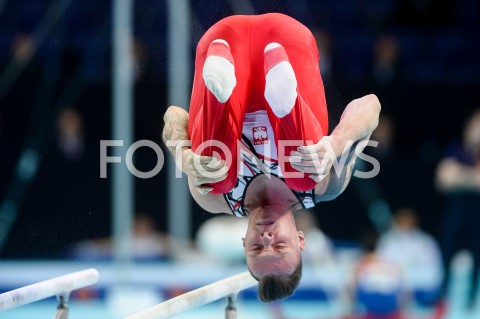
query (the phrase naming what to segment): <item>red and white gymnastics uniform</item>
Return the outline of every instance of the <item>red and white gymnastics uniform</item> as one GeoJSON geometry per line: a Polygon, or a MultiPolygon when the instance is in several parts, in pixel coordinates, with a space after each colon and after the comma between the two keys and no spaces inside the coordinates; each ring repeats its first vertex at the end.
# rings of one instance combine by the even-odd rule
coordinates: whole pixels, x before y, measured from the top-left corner
{"type": "MultiPolygon", "coordinates": [[[[266,168],[262,171],[281,177],[307,209],[315,204],[313,190],[316,184],[312,179],[292,168],[288,160],[291,151],[301,144],[316,143],[328,132],[328,117],[323,84],[319,68],[319,54],[315,39],[310,31],[298,21],[286,15],[274,13],[260,15],[238,15],[224,18],[211,27],[199,41],[196,52],[194,81],[189,112],[189,135],[191,139],[193,152],[210,156],[217,150],[225,160],[224,152],[213,147],[199,147],[203,142],[218,141],[226,145],[233,157],[227,178],[220,182],[211,184],[213,194],[224,194],[226,199],[235,215],[244,216],[241,206],[243,195],[249,181],[262,172],[260,163],[256,162],[255,157],[261,158],[266,168]],[[294,70],[297,82],[297,98],[294,106],[286,116],[280,118],[275,115],[264,96],[266,73],[264,67],[265,60],[264,49],[272,41],[282,45],[294,70]],[[206,86],[202,75],[202,71],[210,44],[217,39],[228,41],[235,70],[236,85],[229,99],[224,103],[219,102],[206,86]],[[301,141],[299,145],[283,147],[279,152],[279,140],[301,141]],[[290,178],[284,172],[295,172],[298,177],[290,178]]],[[[266,59],[277,59],[275,55],[271,55],[266,59]]]]}

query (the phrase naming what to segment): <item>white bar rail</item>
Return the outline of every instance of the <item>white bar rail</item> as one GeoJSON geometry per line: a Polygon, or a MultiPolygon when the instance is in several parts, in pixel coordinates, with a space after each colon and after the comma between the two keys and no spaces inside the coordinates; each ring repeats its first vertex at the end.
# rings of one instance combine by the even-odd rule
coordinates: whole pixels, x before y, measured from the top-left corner
{"type": "Polygon", "coordinates": [[[9,309],[17,307],[54,296],[55,296],[65,293],[69,293],[74,290],[82,288],[96,284],[99,279],[99,272],[95,269],[92,268],[57,277],[20,288],[0,294],[0,312],[9,309]]]}
{"type": "Polygon", "coordinates": [[[254,286],[259,283],[247,271],[236,275],[234,275],[178,296],[128,317],[125,319],[163,319],[170,318],[178,314],[193,308],[196,308],[228,296],[236,294],[241,291],[254,286]]]}

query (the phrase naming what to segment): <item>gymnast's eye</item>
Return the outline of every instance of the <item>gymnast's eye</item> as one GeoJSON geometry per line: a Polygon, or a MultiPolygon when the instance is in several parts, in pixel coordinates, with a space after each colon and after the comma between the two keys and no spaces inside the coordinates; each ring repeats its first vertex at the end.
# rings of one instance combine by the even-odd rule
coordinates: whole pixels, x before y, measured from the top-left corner
{"type": "Polygon", "coordinates": [[[262,246],[256,245],[257,246],[253,246],[251,249],[251,251],[258,252],[260,252],[262,250],[262,246]]]}

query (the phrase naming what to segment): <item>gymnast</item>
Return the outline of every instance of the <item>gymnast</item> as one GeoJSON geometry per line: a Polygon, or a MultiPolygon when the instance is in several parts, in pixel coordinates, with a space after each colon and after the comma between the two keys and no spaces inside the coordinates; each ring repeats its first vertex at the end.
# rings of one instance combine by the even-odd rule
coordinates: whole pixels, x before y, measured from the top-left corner
{"type": "Polygon", "coordinates": [[[356,159],[366,145],[372,132],[376,128],[381,107],[378,98],[372,94],[351,101],[346,107],[337,126],[328,134],[328,117],[324,89],[319,67],[319,54],[313,34],[297,20],[278,12],[259,15],[235,15],[224,18],[207,30],[196,47],[195,70],[189,113],[180,107],[170,106],[165,113],[162,137],[173,156],[178,167],[187,175],[191,195],[202,208],[212,213],[225,213],[248,218],[248,228],[243,242],[248,269],[254,278],[259,281],[259,299],[266,302],[290,296],[299,284],[302,272],[302,260],[301,253],[305,246],[304,234],[296,229],[294,211],[314,207],[317,202],[332,200],[342,193],[348,185],[356,159]],[[333,165],[336,161],[345,165],[333,165]]]}

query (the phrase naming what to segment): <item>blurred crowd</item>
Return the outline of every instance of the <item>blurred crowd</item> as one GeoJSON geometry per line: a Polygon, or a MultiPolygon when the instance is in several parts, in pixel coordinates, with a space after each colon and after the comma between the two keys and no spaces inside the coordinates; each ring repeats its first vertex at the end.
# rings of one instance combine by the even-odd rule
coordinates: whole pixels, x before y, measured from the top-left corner
{"type": "MultiPolygon", "coordinates": [[[[480,85],[480,4],[474,0],[445,1],[383,0],[344,1],[324,0],[282,0],[268,1],[190,0],[192,66],[196,42],[213,23],[230,14],[257,14],[274,11],[288,14],[310,27],[317,41],[321,57],[320,63],[329,109],[330,127],[334,127],[345,105],[352,99],[368,93],[376,93],[382,104],[382,118],[371,138],[380,144],[366,151],[381,163],[380,175],[370,180],[355,179],[338,200],[320,205],[302,222],[302,229],[311,225],[312,263],[335,268],[334,250],[347,242],[362,243],[365,250],[351,283],[358,283],[358,287],[344,290],[345,298],[367,291],[382,279],[369,279],[369,267],[379,267],[390,274],[398,273],[398,281],[383,282],[383,288],[395,293],[390,306],[410,300],[429,306],[436,305],[448,294],[449,266],[457,252],[465,248],[472,254],[474,267],[471,289],[467,292],[469,308],[475,304],[480,262],[480,233],[474,227],[480,223],[480,121],[478,89],[480,85]],[[379,266],[378,260],[386,261],[390,266],[379,266]]],[[[110,138],[111,119],[111,5],[110,1],[19,0],[0,2],[0,224],[0,237],[7,237],[0,251],[1,258],[111,258],[110,180],[99,178],[99,140],[110,138]]],[[[132,48],[134,67],[135,140],[148,139],[161,145],[162,116],[167,106],[167,1],[134,0],[134,41],[132,48]]],[[[208,225],[212,217],[193,204],[191,251],[181,256],[169,251],[166,214],[167,175],[164,170],[152,179],[135,179],[136,210],[135,229],[135,250],[139,259],[162,260],[193,258],[208,247],[213,259],[228,255],[222,246],[214,247],[219,240],[228,236],[218,225],[208,225]]],[[[135,165],[139,171],[149,171],[156,163],[155,153],[140,149],[135,155],[135,165]]],[[[236,252],[229,250],[231,262],[243,262],[236,252]]],[[[243,230],[242,220],[230,229],[243,230]]]]}

